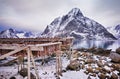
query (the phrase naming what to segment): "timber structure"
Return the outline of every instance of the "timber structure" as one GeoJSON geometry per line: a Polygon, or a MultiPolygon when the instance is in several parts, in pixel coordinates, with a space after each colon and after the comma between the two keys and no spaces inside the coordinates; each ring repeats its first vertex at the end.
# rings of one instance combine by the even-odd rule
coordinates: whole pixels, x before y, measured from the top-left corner
{"type": "Polygon", "coordinates": [[[36,79],[39,79],[39,74],[38,76],[37,70],[35,66],[34,57],[41,57],[45,58],[45,56],[48,56],[53,54],[54,52],[56,55],[56,72],[57,76],[61,75],[62,66],[61,57],[61,52],[62,54],[61,50],[62,48],[66,48],[69,49],[72,43],[73,39],[74,38],[0,38],[0,60],[10,56],[21,57],[19,56],[27,57],[28,67],[27,66],[28,70],[28,79],[32,79],[30,77],[30,62],[32,61],[35,71],[36,75],[36,79]]]}

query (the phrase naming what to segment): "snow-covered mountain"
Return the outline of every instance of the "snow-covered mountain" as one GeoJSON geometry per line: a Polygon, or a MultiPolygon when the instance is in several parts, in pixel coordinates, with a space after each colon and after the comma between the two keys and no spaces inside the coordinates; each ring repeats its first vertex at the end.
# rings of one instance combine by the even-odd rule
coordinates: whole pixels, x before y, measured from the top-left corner
{"type": "Polygon", "coordinates": [[[37,33],[33,32],[27,31],[29,32],[23,31],[17,31],[16,34],[19,38],[35,38],[39,36],[39,33],[35,32],[37,33]]]}
{"type": "Polygon", "coordinates": [[[119,25],[112,27],[108,27],[107,30],[111,33],[117,38],[120,39],[120,23],[119,25]]]}
{"type": "Polygon", "coordinates": [[[10,29],[2,31],[1,33],[0,31],[0,38],[35,38],[39,36],[41,34],[37,32],[23,31],[17,31],[10,28],[10,29]]]}
{"type": "Polygon", "coordinates": [[[15,30],[14,30],[10,28],[10,29],[0,32],[0,38],[18,38],[18,36],[16,34],[15,30]]]}
{"type": "Polygon", "coordinates": [[[116,39],[115,37],[104,28],[104,26],[103,26],[97,22],[84,16],[80,10],[81,9],[75,8],[73,8],[69,13],[61,17],[56,18],[50,25],[48,25],[42,34],[43,37],[65,37],[72,36],[77,39],[99,39],[97,40],[102,39],[109,39],[111,40],[116,39]]]}

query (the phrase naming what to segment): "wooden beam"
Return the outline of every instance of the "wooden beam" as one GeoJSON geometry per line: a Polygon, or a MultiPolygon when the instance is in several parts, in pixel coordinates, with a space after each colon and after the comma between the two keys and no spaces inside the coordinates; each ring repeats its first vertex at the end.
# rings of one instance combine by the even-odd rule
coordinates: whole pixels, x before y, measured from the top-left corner
{"type": "Polygon", "coordinates": [[[0,55],[0,59],[4,59],[4,58],[16,53],[27,48],[29,46],[25,46],[23,47],[22,47],[10,52],[1,56],[0,55]]]}
{"type": "Polygon", "coordinates": [[[61,42],[57,42],[53,43],[47,43],[41,44],[31,45],[27,45],[31,47],[34,46],[41,47],[54,45],[61,44],[61,42]]]}

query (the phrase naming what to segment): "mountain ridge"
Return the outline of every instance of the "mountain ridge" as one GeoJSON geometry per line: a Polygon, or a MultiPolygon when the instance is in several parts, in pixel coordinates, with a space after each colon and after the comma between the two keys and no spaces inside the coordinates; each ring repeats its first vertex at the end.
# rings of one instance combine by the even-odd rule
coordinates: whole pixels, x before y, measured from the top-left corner
{"type": "Polygon", "coordinates": [[[77,39],[106,39],[115,40],[116,38],[110,33],[106,30],[106,28],[97,22],[84,16],[80,10],[79,8],[73,8],[72,10],[68,12],[69,13],[61,17],[56,18],[52,21],[50,25],[48,25],[42,34],[43,37],[66,37],[71,36],[77,39]]]}
{"type": "Polygon", "coordinates": [[[107,30],[111,33],[118,39],[120,39],[120,24],[118,24],[118,25],[110,27],[107,28],[107,30]]]}
{"type": "Polygon", "coordinates": [[[11,28],[9,28],[9,29],[1,31],[0,34],[0,38],[35,38],[39,36],[40,34],[41,33],[36,33],[38,32],[34,33],[29,31],[18,31],[11,28]]]}

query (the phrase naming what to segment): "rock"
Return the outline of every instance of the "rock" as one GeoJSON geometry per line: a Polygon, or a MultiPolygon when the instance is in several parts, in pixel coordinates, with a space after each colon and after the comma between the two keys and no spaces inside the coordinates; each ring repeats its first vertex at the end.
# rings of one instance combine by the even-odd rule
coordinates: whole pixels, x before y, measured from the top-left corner
{"type": "Polygon", "coordinates": [[[68,66],[67,66],[66,70],[80,70],[80,65],[79,60],[73,60],[73,62],[72,60],[68,66]]]}
{"type": "Polygon", "coordinates": [[[116,49],[116,53],[120,54],[120,47],[116,49]]]}
{"type": "Polygon", "coordinates": [[[96,77],[96,73],[92,73],[92,74],[89,75],[95,77],[96,77]]]}
{"type": "Polygon", "coordinates": [[[118,74],[120,77],[120,72],[118,74]]]}
{"type": "Polygon", "coordinates": [[[105,52],[106,54],[110,54],[112,49],[108,49],[110,50],[105,50],[105,52]]]}
{"type": "Polygon", "coordinates": [[[87,64],[91,63],[95,63],[95,60],[93,59],[86,59],[85,62],[87,64]]]}
{"type": "Polygon", "coordinates": [[[103,67],[97,67],[94,72],[97,74],[100,72],[105,74],[107,72],[103,71],[103,67]]]}
{"type": "Polygon", "coordinates": [[[102,73],[101,73],[97,75],[99,76],[98,77],[101,79],[106,79],[106,75],[102,73]]]}
{"type": "Polygon", "coordinates": [[[78,51],[85,52],[87,50],[84,48],[81,48],[77,49],[78,51]]]}
{"type": "Polygon", "coordinates": [[[107,66],[105,66],[102,70],[108,73],[112,72],[111,71],[111,69],[107,66]]]}
{"type": "Polygon", "coordinates": [[[95,70],[94,73],[98,74],[99,72],[99,70],[95,70]]]}
{"type": "Polygon", "coordinates": [[[118,76],[114,73],[113,72],[110,79],[118,79],[118,76]]]}
{"type": "Polygon", "coordinates": [[[116,53],[111,53],[109,57],[111,58],[113,62],[120,63],[120,55],[116,53]]]}
{"type": "Polygon", "coordinates": [[[92,79],[89,75],[87,79],[92,79]]]}
{"type": "Polygon", "coordinates": [[[15,77],[11,77],[10,79],[17,79],[15,77]]]}
{"type": "Polygon", "coordinates": [[[28,71],[27,68],[24,68],[19,71],[19,72],[21,76],[26,77],[28,75],[28,71]]]}
{"type": "Polygon", "coordinates": [[[46,71],[43,73],[41,74],[45,75],[48,73],[46,71]]]}
{"type": "Polygon", "coordinates": [[[100,67],[103,67],[105,65],[101,62],[103,61],[97,61],[97,65],[100,67]]]}
{"type": "MultiPolygon", "coordinates": [[[[24,68],[19,71],[19,72],[21,76],[26,77],[28,75],[28,71],[27,68],[24,68]]],[[[30,72],[31,78],[32,79],[36,79],[36,77],[31,73],[30,72]]]]}
{"type": "Polygon", "coordinates": [[[112,64],[112,67],[115,69],[113,70],[118,70],[120,73],[120,64],[112,64]]]}
{"type": "Polygon", "coordinates": [[[55,72],[54,74],[56,78],[56,79],[60,79],[60,78],[55,72]]]}
{"type": "Polygon", "coordinates": [[[66,70],[62,70],[63,73],[67,71],[66,70]]]}
{"type": "Polygon", "coordinates": [[[91,47],[93,48],[89,48],[88,51],[89,52],[93,53],[96,52],[96,47],[91,47]]]}
{"type": "Polygon", "coordinates": [[[110,74],[107,74],[106,77],[106,79],[110,79],[110,74]]]}
{"type": "Polygon", "coordinates": [[[84,71],[84,72],[87,76],[89,73],[88,71],[84,71]]]}
{"type": "Polygon", "coordinates": [[[80,57],[80,53],[77,51],[75,51],[72,55],[73,58],[77,58],[80,57]]]}
{"type": "Polygon", "coordinates": [[[92,68],[90,67],[85,69],[90,73],[93,73],[94,72],[92,68]]]}
{"type": "Polygon", "coordinates": [[[83,52],[82,55],[82,56],[87,57],[91,56],[90,55],[90,53],[83,52]]]}
{"type": "Polygon", "coordinates": [[[85,67],[84,64],[80,65],[81,70],[82,69],[86,68],[85,67]]]}
{"type": "Polygon", "coordinates": [[[104,53],[106,51],[102,48],[99,48],[95,51],[98,53],[104,53]]]}

